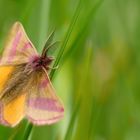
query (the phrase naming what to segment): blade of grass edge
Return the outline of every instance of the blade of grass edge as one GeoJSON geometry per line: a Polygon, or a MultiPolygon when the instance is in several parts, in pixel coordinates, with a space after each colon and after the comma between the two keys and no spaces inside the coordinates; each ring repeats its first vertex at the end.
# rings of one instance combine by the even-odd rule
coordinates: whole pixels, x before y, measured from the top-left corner
{"type": "MultiPolygon", "coordinates": [[[[81,95],[80,98],[78,100],[74,110],[71,117],[67,131],[65,136],[64,140],[71,140],[72,136],[72,133],[74,129],[74,125],[76,120],[76,116],[77,117],[79,116],[77,115],[80,109],[81,104],[82,100],[83,97],[81,95]]],[[[93,53],[93,48],[90,46],[88,49],[87,54],[88,52],[87,57],[87,59],[85,63],[84,61],[84,65],[86,69],[86,72],[84,73],[87,73],[86,76],[83,77],[82,80],[84,83],[82,85],[84,84],[84,86],[86,82],[87,84],[87,76],[89,76],[89,71],[91,64],[92,60],[91,62],[92,58],[91,60],[93,53]]]]}
{"type": "Polygon", "coordinates": [[[23,138],[23,140],[28,140],[28,138],[29,138],[33,128],[33,124],[29,122],[28,122],[27,126],[26,126],[23,138]]]}
{"type": "MultiPolygon", "coordinates": [[[[94,3],[93,9],[92,7],[91,9],[85,17],[86,17],[85,23],[83,24],[82,28],[79,33],[78,33],[71,46],[76,46],[78,45],[75,45],[79,43],[82,38],[83,40],[83,38],[85,35],[86,34],[85,31],[89,29],[91,21],[90,23],[90,21],[94,18],[96,13],[100,7],[104,0],[99,0],[99,3],[98,1],[95,5],[94,3]],[[80,35],[80,39],[79,37],[80,35]]],[[[67,51],[63,57],[63,60],[67,60],[67,58],[78,48],[74,47],[70,47],[67,51]]]]}
{"type": "Polygon", "coordinates": [[[76,105],[71,117],[68,128],[66,132],[66,134],[64,138],[64,140],[69,140],[70,134],[72,134],[73,125],[74,125],[76,118],[75,120],[75,116],[78,116],[76,114],[78,113],[80,104],[81,103],[81,99],[80,98],[76,105]]]}
{"type": "MultiPolygon", "coordinates": [[[[82,0],[79,0],[79,2],[73,17],[69,27],[67,31],[66,35],[63,42],[62,43],[61,47],[58,54],[55,62],[53,67],[57,67],[59,62],[60,62],[60,60],[62,57],[65,49],[70,37],[76,23],[80,13],[82,7],[81,6],[82,0]]],[[[52,70],[51,69],[50,75],[50,79],[53,79],[54,77],[54,75],[56,71],[56,69],[52,70]]]]}
{"type": "MultiPolygon", "coordinates": [[[[71,127],[76,130],[74,132],[73,130],[73,135],[71,135],[71,139],[77,140],[77,139],[85,139],[87,140],[85,136],[86,131],[84,131],[84,133],[79,129],[79,125],[81,129],[81,127],[85,124],[85,122],[81,116],[84,116],[85,115],[85,111],[83,115],[83,104],[85,107],[85,98],[86,100],[88,99],[88,105],[89,104],[91,103],[90,98],[91,94],[90,96],[90,88],[88,88],[88,90],[84,88],[83,90],[83,88],[89,81],[89,77],[91,78],[90,72],[91,70],[92,61],[93,59],[92,60],[93,54],[93,48],[90,42],[90,40],[88,41],[87,42],[88,45],[84,45],[86,49],[84,54],[85,58],[83,56],[83,61],[82,61],[84,69],[83,68],[82,73],[85,73],[80,80],[82,81],[79,88],[80,88],[79,95],[81,99],[81,105],[79,109],[78,108],[79,112],[79,113],[74,116],[78,117],[76,124],[78,125],[75,126],[74,122],[71,127]],[[84,134],[83,137],[80,136],[80,138],[79,137],[77,134],[80,132],[82,134],[84,134]],[[87,92],[86,96],[84,95],[85,91],[87,92]],[[90,99],[87,98],[90,97],[88,98],[90,99]]],[[[87,118],[86,123],[86,124],[90,124],[89,120],[87,118]]],[[[69,136],[66,140],[70,140],[69,136]]],[[[88,118],[88,116],[90,114],[86,114],[88,118]]],[[[86,127],[87,131],[89,127],[86,127]]],[[[87,107],[90,107],[87,105],[86,103],[87,107]]],[[[88,85],[89,87],[89,84],[88,85]]]]}
{"type": "MultiPolygon", "coordinates": [[[[79,100],[72,114],[68,128],[65,136],[64,140],[69,140],[71,135],[72,135],[72,132],[75,121],[76,121],[75,116],[78,116],[75,114],[77,114],[79,110],[80,102],[82,100],[79,100]]],[[[104,0],[101,0],[97,3],[96,3],[90,11],[88,15],[87,14],[87,19],[84,25],[83,26],[82,31],[80,31],[78,35],[85,31],[85,29],[88,25],[90,21],[88,20],[92,18],[91,17],[95,15],[95,14],[99,8],[103,1],[104,0]]],[[[73,49],[76,49],[72,47],[72,48],[71,47],[68,51],[68,53],[73,49]]],[[[67,59],[67,58],[66,54],[64,57],[67,59]]],[[[91,59],[89,59],[89,61],[91,64],[91,60],[90,62],[91,59]]],[[[89,65],[88,63],[88,69],[90,65],[90,63],[89,65]]],[[[90,131],[89,133],[89,138],[90,136],[90,131]]],[[[92,56],[92,53],[89,55],[92,56]]],[[[76,40],[78,38],[74,39],[76,40]]],[[[77,41],[73,42],[75,43],[77,41]]]]}

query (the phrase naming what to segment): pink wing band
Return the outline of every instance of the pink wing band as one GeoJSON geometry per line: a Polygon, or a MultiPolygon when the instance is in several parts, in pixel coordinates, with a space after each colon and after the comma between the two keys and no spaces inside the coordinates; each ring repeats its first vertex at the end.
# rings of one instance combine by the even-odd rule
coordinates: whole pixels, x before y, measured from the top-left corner
{"type": "Polygon", "coordinates": [[[32,46],[30,42],[26,43],[25,45],[21,50],[21,52],[23,52],[30,48],[32,48],[32,46]]]}
{"type": "Polygon", "coordinates": [[[58,112],[62,112],[65,110],[63,108],[56,106],[56,100],[52,99],[47,99],[49,98],[45,99],[47,98],[30,98],[27,103],[28,107],[30,107],[36,109],[46,110],[51,112],[52,111],[58,112]]]}
{"type": "Polygon", "coordinates": [[[8,57],[8,62],[11,62],[16,55],[16,52],[18,44],[20,41],[22,34],[21,32],[18,32],[13,42],[12,47],[10,51],[9,58],[8,57]]]}
{"type": "Polygon", "coordinates": [[[38,57],[38,54],[35,48],[31,42],[26,34],[22,25],[20,22],[16,22],[12,27],[10,32],[8,36],[7,42],[5,44],[4,51],[3,49],[2,57],[0,61],[0,65],[2,66],[3,65],[17,65],[25,63],[27,63],[29,62],[29,58],[32,56],[37,55],[38,57]]]}

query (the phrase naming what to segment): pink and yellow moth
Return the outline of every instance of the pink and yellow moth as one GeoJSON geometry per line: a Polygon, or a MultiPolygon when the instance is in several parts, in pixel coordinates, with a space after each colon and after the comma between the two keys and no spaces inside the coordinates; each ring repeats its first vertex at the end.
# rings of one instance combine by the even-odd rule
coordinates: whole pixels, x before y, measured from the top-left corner
{"type": "Polygon", "coordinates": [[[41,55],[40,56],[32,43],[27,36],[21,23],[17,21],[12,27],[10,32],[0,60],[0,123],[7,126],[12,126],[12,127],[16,125],[25,117],[34,124],[39,125],[52,124],[58,121],[63,118],[64,113],[64,109],[63,104],[59,98],[57,97],[54,89],[48,75],[48,70],[50,69],[50,65],[54,58],[47,55],[49,49],[52,43],[53,32],[49,37],[46,43],[41,55]]]}

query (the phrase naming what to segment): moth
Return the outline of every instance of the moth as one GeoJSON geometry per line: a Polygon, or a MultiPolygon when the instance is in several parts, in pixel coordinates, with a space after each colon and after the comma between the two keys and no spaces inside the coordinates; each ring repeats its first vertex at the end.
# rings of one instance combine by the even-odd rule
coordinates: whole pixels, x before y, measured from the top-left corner
{"type": "Polygon", "coordinates": [[[36,125],[52,124],[58,121],[63,118],[64,114],[64,109],[63,104],[60,99],[56,95],[55,89],[53,87],[48,75],[48,71],[51,69],[50,65],[54,58],[48,55],[49,48],[53,45],[52,40],[54,33],[49,36],[47,41],[44,47],[41,55],[39,54],[34,46],[27,36],[21,23],[17,21],[12,27],[0,59],[0,124],[12,127],[16,125],[25,117],[31,122],[36,125]]]}

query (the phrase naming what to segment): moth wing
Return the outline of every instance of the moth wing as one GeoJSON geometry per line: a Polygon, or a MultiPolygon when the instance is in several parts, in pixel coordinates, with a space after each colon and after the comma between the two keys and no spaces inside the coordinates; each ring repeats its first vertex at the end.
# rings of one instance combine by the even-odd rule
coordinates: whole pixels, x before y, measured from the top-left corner
{"type": "Polygon", "coordinates": [[[10,74],[11,75],[14,70],[14,66],[0,66],[0,98],[1,96],[1,91],[3,90],[4,86],[8,81],[9,79],[10,74]]]}
{"type": "MultiPolygon", "coordinates": [[[[24,117],[25,111],[24,112],[25,106],[25,94],[20,94],[20,96],[19,96],[10,102],[8,103],[6,103],[1,100],[0,101],[0,124],[11,126],[14,126],[24,117]]],[[[1,66],[0,69],[0,76],[1,74],[0,81],[0,96],[1,98],[1,94],[4,89],[5,84],[9,81],[9,79],[13,73],[15,69],[15,67],[13,66],[1,66]]]]}
{"type": "Polygon", "coordinates": [[[26,63],[28,62],[30,57],[36,54],[37,54],[37,52],[35,48],[27,36],[21,23],[20,22],[16,22],[12,27],[7,39],[2,56],[0,60],[0,65],[10,65],[26,63]]]}
{"type": "Polygon", "coordinates": [[[3,103],[5,102],[0,102],[0,123],[7,126],[14,126],[18,124],[25,115],[25,101],[26,95],[24,94],[22,94],[19,96],[18,97],[7,104],[3,103]]]}
{"type": "Polygon", "coordinates": [[[62,103],[60,99],[56,96],[55,91],[47,74],[43,71],[43,72],[40,76],[39,74],[37,75],[36,73],[36,81],[35,78],[33,83],[32,81],[32,87],[29,92],[28,94],[29,96],[27,97],[26,114],[27,118],[34,124],[41,125],[48,124],[52,124],[58,121],[63,118],[64,112],[64,108],[62,103]]]}

